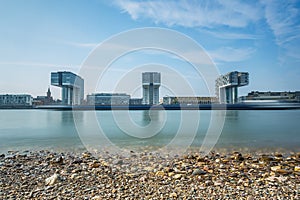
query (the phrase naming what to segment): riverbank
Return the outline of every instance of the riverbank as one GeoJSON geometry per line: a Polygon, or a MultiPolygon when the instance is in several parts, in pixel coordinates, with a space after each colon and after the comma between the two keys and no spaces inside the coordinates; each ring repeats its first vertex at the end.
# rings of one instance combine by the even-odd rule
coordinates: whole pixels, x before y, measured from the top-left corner
{"type": "Polygon", "coordinates": [[[37,151],[35,152],[11,152],[0,156],[0,199],[119,199],[227,199],[299,199],[300,171],[300,153],[270,153],[266,154],[233,152],[227,153],[220,153],[212,152],[208,155],[202,156],[195,151],[182,156],[169,157],[145,152],[138,153],[131,151],[128,156],[113,155],[108,152],[101,154],[56,152],[46,151],[37,151]]]}
{"type": "Polygon", "coordinates": [[[280,102],[274,103],[262,103],[256,102],[258,103],[247,103],[225,104],[181,104],[163,105],[165,104],[157,105],[77,105],[73,106],[61,105],[51,105],[37,106],[33,109],[39,109],[62,110],[118,110],[289,110],[300,109],[300,103],[295,103],[297,102],[291,103],[280,102]]]}

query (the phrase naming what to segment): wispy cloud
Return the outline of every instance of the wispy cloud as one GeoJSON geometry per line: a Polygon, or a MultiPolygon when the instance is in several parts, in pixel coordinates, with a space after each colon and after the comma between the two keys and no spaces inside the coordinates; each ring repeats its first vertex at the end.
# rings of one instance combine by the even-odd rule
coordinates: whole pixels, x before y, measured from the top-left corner
{"type": "Polygon", "coordinates": [[[209,27],[214,26],[245,27],[250,23],[258,20],[263,16],[260,7],[255,4],[249,4],[236,1],[219,1],[215,0],[197,1],[150,1],[118,0],[114,3],[133,18],[131,19],[137,20],[141,18],[147,18],[152,20],[156,23],[162,23],[168,26],[178,25],[185,27],[209,27]]]}
{"type": "Polygon", "coordinates": [[[280,45],[281,45],[288,41],[292,40],[296,37],[294,36],[299,36],[300,31],[299,20],[300,16],[299,9],[293,6],[296,6],[290,2],[295,2],[293,1],[264,1],[265,7],[265,14],[266,20],[270,27],[276,37],[276,42],[280,45]]]}
{"type": "MultiPolygon", "coordinates": [[[[208,34],[216,38],[231,40],[256,40],[262,37],[248,31],[246,33],[244,29],[264,18],[264,12],[262,4],[253,2],[229,1],[210,0],[198,1],[154,1],[150,0],[146,1],[126,0],[116,0],[115,3],[122,11],[129,14],[133,20],[151,19],[154,23],[166,25],[170,27],[175,26],[179,26],[191,28],[197,28],[200,32],[208,34]]],[[[249,58],[255,51],[253,47],[245,48],[237,48],[223,47],[211,52],[210,55],[215,62],[235,62],[244,60],[249,58]]],[[[189,57],[199,57],[199,53],[191,52],[194,55],[189,55],[189,57]]]]}
{"type": "Polygon", "coordinates": [[[199,31],[211,35],[216,38],[232,40],[256,40],[261,38],[261,36],[259,35],[243,33],[229,32],[223,31],[221,32],[208,30],[204,29],[200,29],[199,31]]]}
{"type": "Polygon", "coordinates": [[[273,32],[275,37],[275,41],[277,45],[283,49],[286,53],[285,55],[293,57],[299,60],[299,55],[294,52],[290,52],[296,50],[298,53],[300,50],[300,20],[299,22],[300,16],[300,11],[299,4],[293,0],[289,0],[285,1],[262,1],[265,6],[265,18],[270,28],[273,32]],[[297,49],[295,49],[295,44],[298,44],[297,49]]]}
{"type": "Polygon", "coordinates": [[[73,65],[69,64],[65,65],[60,64],[46,63],[33,62],[23,61],[16,61],[18,62],[12,61],[13,62],[7,61],[1,61],[0,64],[0,66],[9,66],[13,65],[16,66],[33,67],[47,67],[64,69],[67,68],[76,68],[81,67],[78,65],[73,65]]]}
{"type": "Polygon", "coordinates": [[[94,48],[100,43],[85,43],[71,42],[64,42],[64,43],[75,47],[88,48],[94,48]]]}
{"type": "Polygon", "coordinates": [[[242,61],[248,59],[255,53],[255,49],[251,48],[237,48],[227,47],[223,47],[216,50],[209,51],[209,55],[213,58],[214,61],[218,62],[237,62],[242,61]]]}

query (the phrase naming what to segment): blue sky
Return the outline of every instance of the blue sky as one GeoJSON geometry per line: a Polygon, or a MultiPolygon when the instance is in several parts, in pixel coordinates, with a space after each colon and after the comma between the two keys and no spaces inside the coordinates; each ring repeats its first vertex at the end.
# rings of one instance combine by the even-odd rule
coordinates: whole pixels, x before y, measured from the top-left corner
{"type": "MultiPolygon", "coordinates": [[[[50,83],[50,71],[66,70],[79,73],[81,65],[93,49],[100,43],[114,35],[134,28],[153,27],[168,28],[184,34],[191,38],[201,45],[216,65],[221,74],[234,70],[243,71],[248,71],[250,75],[250,85],[240,89],[240,94],[243,95],[252,90],[270,91],[289,91],[300,90],[300,1],[291,0],[281,1],[224,1],[209,0],[199,1],[139,1],[129,0],[105,1],[91,0],[87,1],[55,0],[50,1],[30,0],[25,1],[7,0],[0,0],[0,93],[28,93],[34,96],[44,95],[50,83]]],[[[111,71],[99,82],[98,92],[121,92],[111,87],[134,66],[152,63],[156,63],[172,67],[186,79],[199,95],[208,95],[202,87],[201,80],[187,63],[164,53],[154,53],[150,51],[132,52],[114,63],[111,71]]],[[[126,85],[121,89],[137,97],[141,96],[140,90],[132,91],[126,90],[126,85]]],[[[55,98],[60,98],[60,89],[50,86],[55,98]]],[[[188,95],[181,84],[177,84],[182,95],[188,95]]],[[[169,94],[167,86],[161,90],[161,95],[169,94]]],[[[148,66],[149,71],[160,70],[159,65],[152,68],[148,66]]],[[[87,87],[86,94],[96,92],[87,87]]],[[[167,79],[170,74],[165,73],[162,82],[167,79]]],[[[141,77],[137,77],[136,82],[140,81],[141,77]]],[[[87,86],[89,80],[85,80],[87,86]]]]}

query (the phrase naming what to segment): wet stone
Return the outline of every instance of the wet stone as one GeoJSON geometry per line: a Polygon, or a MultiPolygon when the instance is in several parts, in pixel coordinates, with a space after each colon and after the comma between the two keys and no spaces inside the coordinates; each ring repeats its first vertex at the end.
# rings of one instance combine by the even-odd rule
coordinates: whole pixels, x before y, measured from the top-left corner
{"type": "Polygon", "coordinates": [[[195,169],[192,174],[193,175],[203,175],[207,173],[207,172],[199,169],[195,169]]]}
{"type": "Polygon", "coordinates": [[[122,165],[123,164],[123,160],[121,159],[116,159],[118,160],[114,160],[113,163],[115,165],[122,165]]]}

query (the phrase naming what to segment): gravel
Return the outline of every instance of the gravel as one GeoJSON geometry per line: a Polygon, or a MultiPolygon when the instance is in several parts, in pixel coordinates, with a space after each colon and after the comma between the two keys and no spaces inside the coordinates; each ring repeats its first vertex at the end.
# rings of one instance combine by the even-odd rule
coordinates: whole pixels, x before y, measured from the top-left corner
{"type": "Polygon", "coordinates": [[[81,154],[66,152],[36,151],[27,153],[11,152],[0,156],[0,199],[123,199],[244,199],[248,200],[255,199],[299,199],[300,183],[300,153],[290,153],[286,155],[278,153],[261,154],[257,153],[243,154],[239,152],[221,153],[212,152],[208,155],[204,156],[196,152],[188,153],[184,156],[170,157],[144,152],[137,153],[132,152],[127,156],[108,154],[93,154],[86,152],[81,154]]]}

